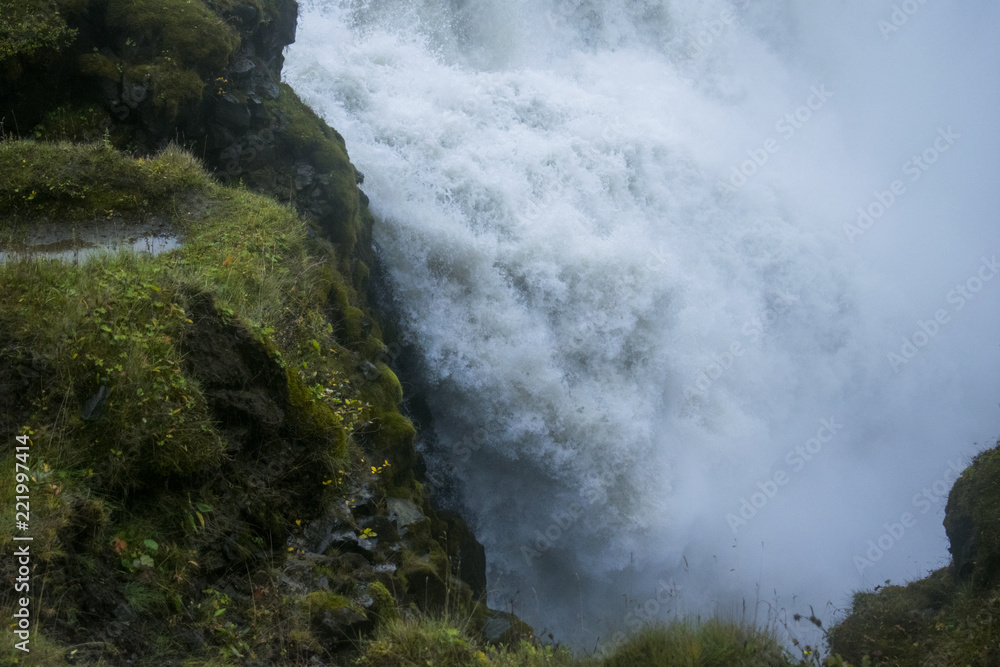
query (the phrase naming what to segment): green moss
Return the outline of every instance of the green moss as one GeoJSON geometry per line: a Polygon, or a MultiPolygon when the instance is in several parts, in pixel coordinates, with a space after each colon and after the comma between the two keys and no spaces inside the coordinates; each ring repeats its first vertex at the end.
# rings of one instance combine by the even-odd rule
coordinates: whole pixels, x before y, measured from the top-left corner
{"type": "Polygon", "coordinates": [[[240,42],[238,34],[200,0],[109,0],[107,8],[107,19],[108,25],[119,30],[141,50],[148,53],[148,57],[159,56],[166,50],[166,56],[177,61],[184,67],[195,68],[204,73],[220,69],[228,63],[230,55],[239,47],[240,42]]]}
{"type": "Polygon", "coordinates": [[[150,86],[154,106],[166,112],[168,118],[176,118],[181,107],[199,101],[202,97],[205,84],[196,71],[178,66],[176,62],[166,58],[156,58],[153,65],[138,65],[130,67],[125,73],[133,81],[141,81],[150,86]]]}
{"type": "Polygon", "coordinates": [[[390,622],[399,619],[399,611],[395,600],[392,595],[382,583],[377,581],[369,584],[367,591],[373,600],[373,609],[380,623],[390,622]]]}
{"type": "Polygon", "coordinates": [[[401,403],[403,399],[403,393],[402,386],[398,378],[395,374],[388,366],[380,362],[376,365],[379,371],[379,376],[377,382],[380,392],[384,397],[385,401],[392,405],[397,405],[401,403]]]}
{"type": "Polygon", "coordinates": [[[269,115],[275,118],[288,142],[289,150],[294,161],[308,162],[329,179],[327,187],[333,207],[332,220],[324,222],[326,230],[334,243],[344,245],[345,255],[350,255],[359,238],[361,223],[359,215],[360,203],[356,182],[356,172],[349,160],[343,137],[320,119],[295,93],[287,84],[282,83],[279,96],[276,100],[265,101],[265,109],[269,115]]]}
{"type": "Polygon", "coordinates": [[[121,82],[125,67],[125,63],[120,58],[114,57],[109,57],[99,53],[89,53],[79,56],[78,63],[80,72],[85,75],[101,77],[119,83],[121,82]]]}
{"type": "Polygon", "coordinates": [[[8,78],[14,78],[21,72],[15,61],[32,57],[39,51],[52,49],[57,51],[72,42],[76,35],[76,30],[72,30],[68,27],[55,2],[48,0],[0,0],[0,75],[6,73],[8,78]]]}
{"type": "Polygon", "coordinates": [[[313,436],[322,436],[332,438],[333,442],[333,456],[343,459],[346,455],[347,441],[342,419],[330,405],[317,398],[313,391],[304,384],[295,370],[291,368],[286,368],[290,405],[295,410],[297,419],[305,425],[306,434],[313,436]]]}
{"type": "Polygon", "coordinates": [[[80,107],[64,105],[48,113],[43,120],[35,129],[35,138],[53,141],[95,142],[101,139],[112,124],[110,117],[103,109],[91,105],[80,107]]]}
{"type": "Polygon", "coordinates": [[[356,261],[352,273],[352,282],[355,287],[360,290],[365,290],[368,286],[370,275],[370,270],[366,263],[360,261],[356,261]]]}
{"type": "Polygon", "coordinates": [[[1000,584],[1000,442],[995,447],[980,453],[955,483],[950,494],[946,511],[945,525],[954,547],[970,549],[971,553],[961,554],[962,557],[974,563],[970,572],[957,572],[961,577],[969,577],[975,587],[985,591],[1000,584]]]}
{"type": "Polygon", "coordinates": [[[362,324],[364,317],[364,312],[351,304],[353,291],[342,279],[332,282],[329,291],[329,300],[334,310],[334,323],[339,335],[350,344],[357,344],[364,339],[362,324]]]}
{"type": "Polygon", "coordinates": [[[354,611],[360,611],[356,604],[344,596],[333,593],[329,591],[314,591],[305,596],[303,603],[311,614],[324,611],[333,611],[341,609],[350,609],[354,611]]]}
{"type": "Polygon", "coordinates": [[[416,431],[411,422],[397,411],[391,411],[373,412],[372,429],[371,438],[376,447],[380,449],[397,449],[401,447],[412,446],[416,435],[416,431]]]}

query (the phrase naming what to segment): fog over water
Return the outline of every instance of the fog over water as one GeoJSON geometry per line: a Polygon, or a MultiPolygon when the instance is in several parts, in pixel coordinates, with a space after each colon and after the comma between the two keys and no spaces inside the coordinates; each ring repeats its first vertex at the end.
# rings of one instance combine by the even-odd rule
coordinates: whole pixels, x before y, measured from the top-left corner
{"type": "Polygon", "coordinates": [[[404,334],[423,364],[422,377],[403,377],[404,385],[425,390],[437,431],[423,443],[431,480],[465,516],[488,551],[490,602],[565,640],[584,647],[642,619],[715,611],[767,618],[768,605],[834,620],[854,589],[915,578],[948,562],[947,543],[941,521],[953,473],[1000,434],[1000,148],[1000,5],[989,3],[823,1],[487,0],[302,0],[297,41],[289,50],[284,77],[344,137],[378,221],[375,234],[404,334]]]}

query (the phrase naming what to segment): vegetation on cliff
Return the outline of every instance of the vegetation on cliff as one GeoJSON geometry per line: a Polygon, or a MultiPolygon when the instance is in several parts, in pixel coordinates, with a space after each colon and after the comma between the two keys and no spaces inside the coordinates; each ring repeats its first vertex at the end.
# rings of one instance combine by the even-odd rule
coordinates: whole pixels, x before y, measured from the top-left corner
{"type": "Polygon", "coordinates": [[[944,524],[950,542],[951,564],[907,585],[890,585],[855,594],[850,612],[829,634],[830,649],[860,663],[863,659],[874,665],[977,665],[987,666],[1000,664],[1000,445],[999,441],[995,447],[978,455],[955,483],[949,495],[944,524]]]}
{"type": "MultiPolygon", "coordinates": [[[[0,268],[0,435],[11,443],[17,435],[29,438],[34,664],[58,664],[67,659],[115,664],[137,654],[140,664],[163,665],[194,659],[297,664],[314,655],[329,655],[397,603],[423,605],[426,595],[448,587],[453,602],[472,614],[472,591],[451,575],[444,530],[410,476],[393,474],[400,461],[412,460],[412,437],[386,438],[400,423],[398,384],[388,371],[365,375],[370,362],[346,345],[331,296],[347,289],[335,268],[329,243],[313,236],[295,211],[244,189],[219,186],[188,153],[173,147],[148,158],[132,157],[105,145],[8,141],[0,143],[0,233],[7,256],[0,268]],[[181,247],[156,256],[129,250],[95,254],[77,264],[48,258],[29,247],[38,228],[98,224],[129,229],[159,216],[182,241],[181,247]],[[407,524],[390,515],[389,504],[410,508],[407,524]]],[[[14,526],[14,477],[0,481],[4,520],[14,526]]],[[[15,576],[12,534],[0,535],[4,576],[15,576]]],[[[2,464],[14,470],[14,449],[6,447],[2,464]]],[[[5,612],[14,610],[13,590],[4,589],[5,612]]]]}
{"type": "MultiPolygon", "coordinates": [[[[6,631],[0,657],[7,664],[81,665],[324,664],[348,661],[372,665],[847,665],[808,648],[792,658],[769,630],[715,619],[644,628],[602,655],[583,657],[537,643],[519,620],[478,603],[485,591],[485,555],[460,519],[435,512],[418,479],[414,426],[399,408],[404,395],[369,303],[372,217],[343,140],[280,82],[281,50],[295,37],[295,0],[0,0],[0,344],[0,469],[15,470],[17,437],[29,443],[26,486],[31,499],[31,654],[15,649],[16,635],[6,631]],[[180,245],[160,254],[82,248],[96,234],[128,239],[154,231],[172,236],[180,245]],[[79,262],[49,258],[44,250],[86,250],[79,262]]],[[[985,452],[954,486],[946,520],[954,564],[918,582],[855,595],[853,612],[829,632],[830,648],[858,665],[991,664],[999,663],[1000,453],[985,452]]],[[[18,479],[0,474],[1,521],[15,526],[18,479]]],[[[0,530],[0,577],[16,581],[13,534],[0,530]]],[[[8,619],[20,603],[12,585],[3,587],[0,610],[8,619]]]]}

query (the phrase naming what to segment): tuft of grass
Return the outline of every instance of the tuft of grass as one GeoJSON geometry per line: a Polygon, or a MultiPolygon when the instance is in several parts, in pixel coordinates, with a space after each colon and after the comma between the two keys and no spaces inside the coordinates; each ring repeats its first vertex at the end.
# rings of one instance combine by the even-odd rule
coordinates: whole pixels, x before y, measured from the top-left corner
{"type": "Polygon", "coordinates": [[[374,637],[363,644],[359,664],[383,667],[409,667],[413,665],[437,665],[441,667],[491,664],[479,644],[467,631],[446,619],[420,618],[409,617],[385,622],[379,628],[374,637]]]}
{"type": "Polygon", "coordinates": [[[681,667],[789,667],[799,664],[789,658],[773,631],[739,623],[711,619],[704,621],[681,619],[664,626],[656,625],[642,628],[616,648],[613,653],[603,660],[602,667],[657,667],[663,665],[674,665],[681,667]]]}
{"type": "MultiPolygon", "coordinates": [[[[175,146],[169,147],[152,159],[134,158],[112,148],[107,143],[79,144],[64,142],[38,142],[25,140],[0,142],[0,216],[9,216],[16,222],[42,218],[70,221],[105,217],[114,212],[141,215],[168,208],[179,198],[193,191],[211,190],[211,180],[191,155],[175,146]]],[[[11,227],[9,219],[4,225],[9,233],[11,227]]]]}

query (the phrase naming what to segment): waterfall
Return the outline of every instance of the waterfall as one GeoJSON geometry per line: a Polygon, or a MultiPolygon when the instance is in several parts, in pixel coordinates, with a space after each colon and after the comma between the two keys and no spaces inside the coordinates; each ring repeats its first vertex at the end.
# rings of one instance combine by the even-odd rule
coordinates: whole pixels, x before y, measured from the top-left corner
{"type": "Polygon", "coordinates": [[[811,3],[705,0],[302,0],[296,44],[289,49],[284,77],[344,137],[378,220],[374,235],[403,335],[420,359],[421,377],[402,380],[423,391],[434,418],[434,439],[424,445],[431,480],[452,480],[446,502],[462,510],[488,551],[491,605],[514,610],[541,632],[584,646],[644,621],[713,611],[762,619],[812,608],[829,621],[860,587],[911,579],[948,562],[941,520],[953,470],[1000,434],[1000,271],[998,91],[1000,7],[915,0],[811,3]]]}

